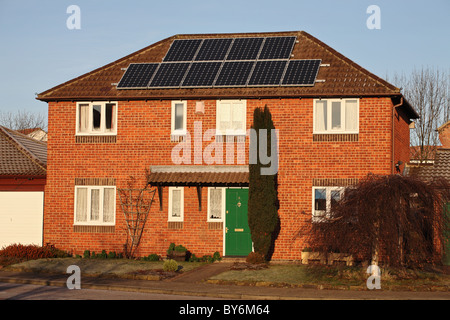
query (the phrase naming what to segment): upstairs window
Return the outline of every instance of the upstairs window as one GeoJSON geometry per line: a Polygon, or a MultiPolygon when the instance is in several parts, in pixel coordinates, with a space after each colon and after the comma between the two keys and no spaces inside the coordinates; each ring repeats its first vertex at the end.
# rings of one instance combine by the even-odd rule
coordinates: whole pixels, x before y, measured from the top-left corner
{"type": "Polygon", "coordinates": [[[314,100],[314,133],[317,134],[342,133],[359,133],[359,99],[323,99],[323,100],[314,100]]]}
{"type": "Polygon", "coordinates": [[[187,102],[185,101],[172,101],[171,114],[171,133],[173,136],[177,136],[186,135],[187,115],[187,102]]]}
{"type": "Polygon", "coordinates": [[[77,118],[76,135],[117,135],[117,102],[79,102],[77,105],[76,116],[77,118]]]}
{"type": "Polygon", "coordinates": [[[246,135],[246,100],[223,100],[217,101],[216,118],[216,127],[217,135],[246,135]]]}

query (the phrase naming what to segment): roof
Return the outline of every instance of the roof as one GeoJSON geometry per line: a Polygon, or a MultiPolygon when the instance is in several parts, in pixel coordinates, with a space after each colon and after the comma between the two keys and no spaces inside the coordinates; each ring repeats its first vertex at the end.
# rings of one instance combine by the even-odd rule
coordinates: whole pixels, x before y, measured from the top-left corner
{"type": "Polygon", "coordinates": [[[450,182],[450,149],[440,148],[436,150],[435,160],[433,165],[426,165],[411,167],[409,167],[408,175],[415,176],[426,181],[433,181],[431,180],[442,178],[450,182]]]}
{"type": "Polygon", "coordinates": [[[0,126],[0,152],[1,156],[0,161],[0,175],[9,176],[46,176],[47,154],[47,144],[44,142],[38,141],[16,131],[0,126]]]}
{"type": "MultiPolygon", "coordinates": [[[[41,93],[37,96],[37,100],[48,101],[75,100],[124,100],[159,99],[252,98],[305,97],[318,97],[375,96],[402,97],[400,89],[373,74],[314,37],[303,31],[293,31],[289,32],[255,33],[220,34],[195,34],[177,35],[167,38],[102,67],[80,76],[41,93]],[[144,89],[120,89],[116,88],[126,69],[132,63],[161,63],[174,39],[192,39],[256,37],[271,37],[275,36],[295,36],[297,40],[293,48],[291,60],[312,59],[321,59],[322,65],[319,69],[317,79],[321,81],[310,87],[300,86],[287,87],[277,86],[270,87],[210,88],[187,88],[156,89],[152,90],[144,89]]],[[[418,114],[411,112],[412,119],[418,114]]],[[[406,101],[403,103],[413,111],[406,101]]]]}
{"type": "Polygon", "coordinates": [[[216,165],[205,166],[199,165],[195,166],[186,165],[182,166],[152,166],[147,179],[148,183],[153,186],[248,186],[249,182],[249,177],[248,166],[214,166],[216,165]]]}

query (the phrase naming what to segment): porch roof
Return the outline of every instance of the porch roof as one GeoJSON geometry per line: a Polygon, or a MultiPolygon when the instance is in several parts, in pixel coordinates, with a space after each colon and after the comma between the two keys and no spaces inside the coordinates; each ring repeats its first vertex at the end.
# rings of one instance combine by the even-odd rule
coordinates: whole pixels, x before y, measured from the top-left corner
{"type": "Polygon", "coordinates": [[[152,186],[220,186],[224,187],[231,186],[248,186],[249,182],[249,173],[247,165],[177,165],[169,166],[152,166],[150,169],[150,173],[147,178],[148,184],[152,186]]]}

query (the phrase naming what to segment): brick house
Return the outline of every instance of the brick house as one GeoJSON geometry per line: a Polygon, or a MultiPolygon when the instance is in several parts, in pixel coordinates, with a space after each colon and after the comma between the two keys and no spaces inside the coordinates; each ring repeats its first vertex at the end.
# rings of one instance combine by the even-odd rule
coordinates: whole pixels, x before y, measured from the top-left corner
{"type": "Polygon", "coordinates": [[[253,249],[246,223],[248,188],[249,137],[244,133],[251,127],[254,108],[269,106],[278,135],[278,185],[280,232],[275,243],[273,259],[300,259],[302,248],[307,245],[304,238],[296,236],[302,224],[301,212],[317,216],[323,215],[332,201],[339,197],[342,188],[354,184],[369,173],[382,174],[395,173],[395,163],[409,161],[409,123],[419,116],[403,97],[400,90],[366,70],[307,33],[301,32],[226,34],[174,35],[107,65],[41,93],[37,98],[48,103],[48,159],[44,227],[44,241],[75,253],[91,250],[121,251],[126,238],[124,217],[119,200],[118,189],[125,188],[131,175],[141,187],[147,184],[157,190],[139,248],[138,255],[164,254],[171,242],[184,245],[198,257],[218,251],[225,256],[246,255],[253,249]],[[183,153],[183,146],[191,146],[190,152],[183,153]],[[223,132],[226,128],[233,128],[235,133],[223,132]]]}

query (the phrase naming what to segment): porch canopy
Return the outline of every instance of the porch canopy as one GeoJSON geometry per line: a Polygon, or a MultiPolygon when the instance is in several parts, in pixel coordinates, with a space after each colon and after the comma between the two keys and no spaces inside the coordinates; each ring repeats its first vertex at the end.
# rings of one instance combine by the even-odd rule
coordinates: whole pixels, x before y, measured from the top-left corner
{"type": "Polygon", "coordinates": [[[148,185],[158,187],[158,193],[160,201],[160,210],[162,210],[162,187],[196,187],[199,201],[199,210],[201,210],[201,187],[248,187],[249,183],[249,170],[248,165],[159,165],[150,167],[150,172],[147,178],[148,185]]]}

